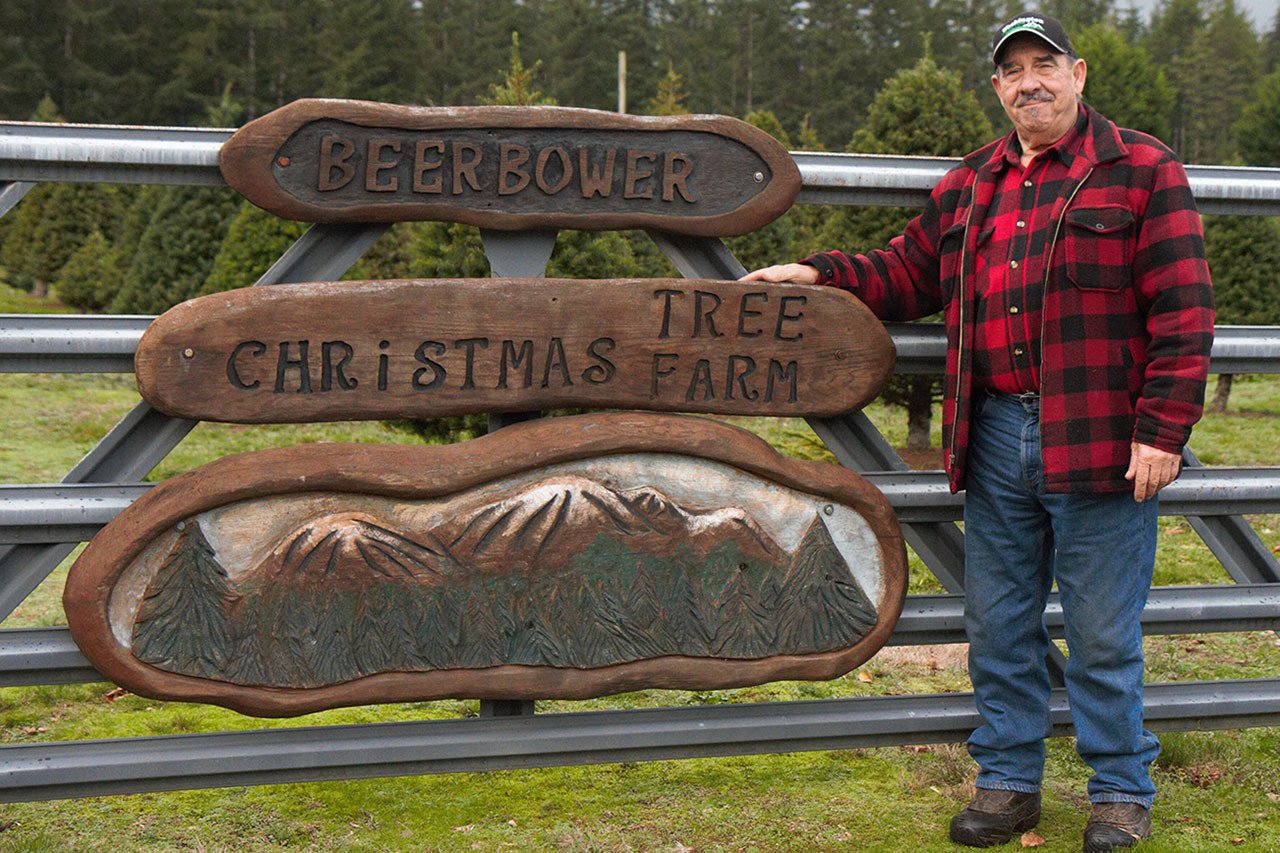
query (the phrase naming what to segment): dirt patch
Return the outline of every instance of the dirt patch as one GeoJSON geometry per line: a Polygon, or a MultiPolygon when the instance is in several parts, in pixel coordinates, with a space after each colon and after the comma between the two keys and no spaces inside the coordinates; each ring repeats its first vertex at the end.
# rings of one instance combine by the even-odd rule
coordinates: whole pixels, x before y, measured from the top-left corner
{"type": "Polygon", "coordinates": [[[902,447],[894,448],[912,470],[933,470],[942,468],[941,451],[937,446],[923,449],[913,449],[902,447]]]}
{"type": "Polygon", "coordinates": [[[931,669],[956,669],[967,670],[968,643],[964,644],[951,644],[887,647],[880,650],[876,656],[879,661],[903,664],[913,664],[925,666],[931,669]]]}

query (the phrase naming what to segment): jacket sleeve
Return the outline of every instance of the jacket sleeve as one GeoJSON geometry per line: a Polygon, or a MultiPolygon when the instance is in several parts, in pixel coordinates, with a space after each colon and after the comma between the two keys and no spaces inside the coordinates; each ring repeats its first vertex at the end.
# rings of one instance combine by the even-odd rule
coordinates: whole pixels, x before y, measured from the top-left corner
{"type": "Polygon", "coordinates": [[[891,240],[887,248],[862,254],[851,255],[841,251],[818,253],[801,260],[819,272],[819,284],[835,286],[851,292],[867,305],[878,318],[888,321],[908,321],[933,314],[943,307],[944,300],[940,283],[940,261],[943,238],[963,239],[963,234],[948,231],[961,190],[962,181],[957,177],[962,167],[949,173],[933,190],[923,212],[909,223],[903,234],[891,240]]]}
{"type": "Polygon", "coordinates": [[[1169,154],[1156,166],[1154,185],[1137,239],[1133,267],[1136,295],[1140,309],[1144,311],[1149,342],[1147,350],[1148,360],[1136,408],[1135,441],[1179,454],[1202,412],[1214,326],[1214,302],[1204,245],[1202,225],[1182,165],[1169,154]]]}

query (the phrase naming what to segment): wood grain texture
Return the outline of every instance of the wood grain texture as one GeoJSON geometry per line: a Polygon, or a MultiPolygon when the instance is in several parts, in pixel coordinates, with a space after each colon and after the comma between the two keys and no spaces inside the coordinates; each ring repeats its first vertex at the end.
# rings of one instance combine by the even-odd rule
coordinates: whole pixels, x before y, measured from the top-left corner
{"type": "Polygon", "coordinates": [[[705,236],[727,236],[751,232],[776,219],[793,204],[801,185],[799,170],[785,149],[769,135],[740,120],[722,116],[639,117],[585,109],[550,107],[415,107],[346,100],[302,99],[244,125],[220,150],[220,166],[227,183],[258,206],[289,219],[318,222],[456,221],[493,229],[560,227],[588,230],[645,228],[705,236]]]}
{"type": "MultiPolygon", "coordinates": [[[[91,662],[110,679],[132,691],[157,698],[212,702],[255,715],[284,716],[344,705],[443,698],[583,698],[643,688],[714,689],[781,679],[827,679],[837,677],[868,659],[886,641],[900,613],[906,586],[906,557],[900,530],[885,498],[858,475],[837,466],[784,459],[751,433],[703,419],[639,413],[582,416],[521,424],[476,441],[440,447],[312,445],[226,457],[157,486],[98,535],[71,569],[63,598],[73,636],[91,662]],[[189,604],[201,583],[241,585],[238,595],[263,587],[246,580],[270,565],[274,583],[283,583],[285,562],[252,558],[250,575],[196,574],[211,557],[233,564],[232,552],[301,554],[294,538],[270,539],[274,523],[233,525],[230,534],[200,515],[226,513],[232,522],[252,517],[262,506],[268,517],[312,499],[356,507],[388,519],[425,501],[469,499],[478,507],[509,479],[563,476],[565,467],[602,472],[602,483],[645,471],[651,453],[659,466],[708,465],[714,476],[750,478],[779,501],[805,501],[823,519],[852,519],[865,534],[861,551],[875,572],[861,576],[877,618],[851,646],[812,653],[751,656],[730,632],[721,641],[727,654],[664,654],[602,666],[505,664],[374,673],[337,683],[279,686],[280,676],[238,674],[243,684],[212,676],[242,653],[230,640],[222,652],[210,650],[206,677],[175,673],[173,661],[143,662],[133,650],[145,642],[164,642],[165,626],[149,627],[148,620],[166,607],[163,573],[186,572],[171,599],[189,604]],[[200,525],[222,541],[216,548],[198,536],[189,566],[173,567],[183,539],[200,525]],[[161,568],[139,578],[137,566],[159,553],[161,568]],[[132,599],[136,625],[120,627],[120,613],[132,599]]],[[[309,563],[295,558],[288,582],[303,588],[353,588],[349,582],[307,573],[322,565],[344,565],[336,547],[309,563]]],[[[749,491],[721,495],[722,506],[753,515],[783,543],[778,522],[749,491]]],[[[498,555],[475,570],[520,575],[539,590],[544,566],[534,559],[512,569],[498,555]]],[[[453,553],[473,555],[476,530],[459,515],[451,521],[464,532],[452,540],[453,553]]],[[[324,530],[349,530],[368,521],[348,513],[340,522],[324,514],[324,530]]],[[[848,552],[848,533],[838,524],[830,530],[848,552]]],[[[412,562],[364,561],[399,571],[412,562]]],[[[689,529],[707,530],[706,515],[689,529]]],[[[653,480],[671,485],[681,474],[653,480]]],[[[505,532],[509,544],[524,536],[505,532]]],[[[692,539],[682,553],[700,548],[692,539]]]]}
{"type": "Polygon", "coordinates": [[[893,372],[894,347],[882,324],[854,296],[834,288],[677,279],[603,280],[519,280],[481,279],[324,283],[243,289],[199,298],[170,309],[149,327],[136,350],[135,372],[142,397],[166,414],[194,419],[249,423],[425,417],[566,407],[614,408],[773,416],[831,416],[857,409],[875,397],[893,372]]]}

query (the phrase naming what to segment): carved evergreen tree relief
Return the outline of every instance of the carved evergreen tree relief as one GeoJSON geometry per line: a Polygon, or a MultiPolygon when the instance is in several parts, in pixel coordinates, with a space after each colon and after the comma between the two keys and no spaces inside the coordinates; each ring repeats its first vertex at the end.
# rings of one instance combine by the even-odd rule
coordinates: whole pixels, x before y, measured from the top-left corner
{"type": "Polygon", "coordinates": [[[226,610],[232,598],[226,572],[214,557],[213,551],[197,523],[188,522],[182,525],[178,540],[148,586],[134,624],[133,651],[139,659],[170,670],[205,677],[219,677],[225,672],[232,631],[226,610]]]}

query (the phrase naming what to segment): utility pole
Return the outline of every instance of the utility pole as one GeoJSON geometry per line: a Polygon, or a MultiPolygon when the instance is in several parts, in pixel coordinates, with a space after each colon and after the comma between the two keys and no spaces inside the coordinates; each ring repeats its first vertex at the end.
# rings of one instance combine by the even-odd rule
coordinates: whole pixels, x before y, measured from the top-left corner
{"type": "Polygon", "coordinates": [[[626,92],[626,75],[627,71],[625,51],[619,51],[618,56],[618,107],[617,112],[624,115],[627,111],[626,92]]]}

